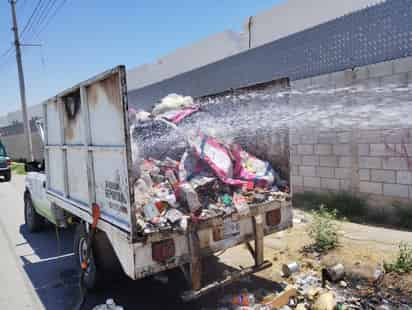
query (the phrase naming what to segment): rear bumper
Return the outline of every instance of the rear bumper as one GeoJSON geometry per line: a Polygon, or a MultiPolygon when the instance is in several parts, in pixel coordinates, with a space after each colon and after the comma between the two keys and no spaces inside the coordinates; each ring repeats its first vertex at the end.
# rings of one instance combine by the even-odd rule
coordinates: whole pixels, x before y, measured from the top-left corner
{"type": "Polygon", "coordinates": [[[0,168],[0,174],[2,175],[8,173],[10,173],[11,169],[12,168],[9,167],[5,168],[0,168]]]}
{"type": "MultiPolygon", "coordinates": [[[[195,229],[198,241],[198,257],[204,257],[209,256],[215,253],[235,246],[241,244],[255,240],[255,234],[253,221],[254,217],[260,215],[263,220],[263,235],[265,236],[275,232],[281,231],[292,227],[293,219],[291,202],[285,200],[281,201],[273,201],[251,208],[250,214],[240,217],[234,214],[234,220],[239,222],[240,230],[239,234],[226,238],[220,240],[216,240],[216,230],[223,225],[223,218],[216,218],[204,222],[198,223],[195,229]],[[268,225],[266,217],[266,213],[275,210],[280,210],[280,221],[275,225],[268,225]]],[[[134,272],[134,278],[138,279],[186,264],[191,262],[191,257],[189,247],[189,239],[186,233],[166,233],[162,234],[153,234],[143,243],[133,243],[135,261],[134,272]],[[173,239],[174,241],[176,252],[174,257],[164,263],[159,263],[152,260],[152,243],[163,239],[173,239]]]]}

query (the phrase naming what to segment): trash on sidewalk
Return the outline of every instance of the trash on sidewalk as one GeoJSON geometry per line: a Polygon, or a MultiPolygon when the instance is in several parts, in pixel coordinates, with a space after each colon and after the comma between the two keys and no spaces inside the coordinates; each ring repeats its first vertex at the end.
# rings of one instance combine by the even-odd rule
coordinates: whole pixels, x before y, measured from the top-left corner
{"type": "Polygon", "coordinates": [[[266,305],[269,305],[275,309],[279,309],[284,306],[288,305],[291,299],[297,296],[297,292],[296,288],[290,287],[291,288],[287,288],[266,305]]]}
{"type": "Polygon", "coordinates": [[[282,267],[282,272],[285,277],[289,277],[293,274],[299,271],[299,267],[298,263],[294,262],[287,264],[283,264],[282,267]]]}
{"type": "MultiPolygon", "coordinates": [[[[401,297],[392,296],[391,293],[380,291],[381,288],[371,285],[366,278],[361,283],[359,279],[349,278],[345,281],[331,282],[326,288],[322,288],[321,274],[316,273],[311,270],[306,270],[302,265],[302,269],[294,273],[291,277],[280,279],[279,286],[282,289],[270,290],[260,288],[255,290],[249,288],[241,290],[239,294],[226,295],[219,304],[229,309],[258,309],[263,310],[284,309],[307,310],[305,309],[322,310],[363,309],[373,310],[411,309],[411,305],[401,297]],[[345,286],[341,283],[345,282],[345,286]]],[[[342,267],[338,267],[334,270],[342,270],[342,267]]]]}
{"type": "Polygon", "coordinates": [[[124,308],[122,306],[118,305],[116,305],[113,299],[107,299],[105,304],[98,305],[93,308],[93,310],[123,310],[124,308]]]}
{"type": "Polygon", "coordinates": [[[335,293],[328,291],[330,292],[320,293],[318,297],[313,305],[313,310],[335,310],[337,306],[336,298],[334,294],[335,293]]]}
{"type": "Polygon", "coordinates": [[[322,269],[322,285],[324,288],[326,280],[330,281],[335,283],[343,279],[345,275],[345,269],[343,265],[341,264],[337,264],[331,267],[322,269]]]}

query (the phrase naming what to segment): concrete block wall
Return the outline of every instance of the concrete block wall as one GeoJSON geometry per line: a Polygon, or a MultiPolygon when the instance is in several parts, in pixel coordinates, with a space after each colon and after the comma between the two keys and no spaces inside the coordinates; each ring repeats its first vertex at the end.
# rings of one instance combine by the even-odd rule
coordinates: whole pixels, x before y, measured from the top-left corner
{"type": "Polygon", "coordinates": [[[313,77],[300,80],[292,81],[291,84],[292,88],[297,89],[302,89],[313,88],[318,89],[325,88],[329,89],[360,85],[360,86],[371,87],[381,87],[391,85],[401,87],[405,87],[412,84],[412,57],[407,57],[355,68],[333,73],[313,77]]]}
{"type": "Polygon", "coordinates": [[[334,190],[348,190],[351,183],[352,173],[351,169],[352,163],[352,153],[351,144],[348,143],[347,136],[351,134],[350,132],[334,131],[320,131],[315,128],[306,128],[304,129],[292,129],[290,132],[290,149],[291,181],[294,191],[313,190],[327,189],[334,190]]]}
{"type": "MultiPolygon", "coordinates": [[[[412,128],[387,128],[340,130],[327,130],[323,131],[317,128],[299,128],[290,130],[290,146],[291,184],[294,192],[311,191],[350,191],[366,196],[376,204],[387,204],[394,200],[412,201],[412,128]]],[[[381,87],[389,85],[400,87],[412,87],[412,56],[400,59],[394,60],[330,74],[292,82],[292,89],[323,88],[337,88],[350,86],[381,87]]]]}
{"type": "Polygon", "coordinates": [[[355,130],[345,131],[334,130],[322,131],[312,128],[307,128],[303,130],[291,130],[291,143],[290,147],[291,157],[291,180],[293,191],[298,192],[310,190],[318,191],[322,190],[347,191],[369,195],[391,197],[389,198],[412,200],[412,128],[394,129],[355,130]],[[305,137],[311,134],[313,143],[309,143],[305,137]]]}

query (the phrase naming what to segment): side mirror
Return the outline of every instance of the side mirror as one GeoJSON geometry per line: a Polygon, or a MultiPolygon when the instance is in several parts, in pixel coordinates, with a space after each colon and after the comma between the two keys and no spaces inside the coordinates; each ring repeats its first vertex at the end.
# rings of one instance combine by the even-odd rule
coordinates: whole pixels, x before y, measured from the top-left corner
{"type": "Polygon", "coordinates": [[[25,171],[28,172],[42,172],[44,170],[44,166],[43,162],[35,161],[31,161],[33,162],[29,162],[25,163],[25,171]]]}

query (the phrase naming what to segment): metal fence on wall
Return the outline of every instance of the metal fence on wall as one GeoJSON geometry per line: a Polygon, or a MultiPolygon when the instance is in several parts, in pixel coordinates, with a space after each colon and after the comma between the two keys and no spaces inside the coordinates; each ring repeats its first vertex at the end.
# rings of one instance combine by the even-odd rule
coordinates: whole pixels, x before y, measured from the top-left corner
{"type": "MultiPolygon", "coordinates": [[[[24,127],[22,122],[16,122],[8,126],[0,127],[0,139],[1,137],[2,136],[8,136],[12,135],[23,134],[24,132],[24,127]]],[[[37,129],[36,122],[38,118],[34,118],[30,120],[30,124],[31,130],[32,133],[37,132],[37,129]]]]}
{"type": "Polygon", "coordinates": [[[288,76],[292,80],[296,80],[370,64],[412,55],[412,0],[387,0],[387,1],[341,17],[331,21],[262,46],[241,53],[211,64],[129,93],[129,104],[136,107],[149,107],[170,93],[178,93],[196,97],[219,93],[226,90],[239,88],[288,76]]]}

